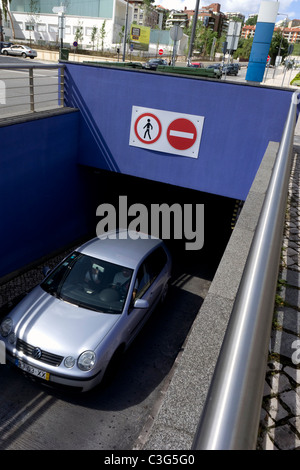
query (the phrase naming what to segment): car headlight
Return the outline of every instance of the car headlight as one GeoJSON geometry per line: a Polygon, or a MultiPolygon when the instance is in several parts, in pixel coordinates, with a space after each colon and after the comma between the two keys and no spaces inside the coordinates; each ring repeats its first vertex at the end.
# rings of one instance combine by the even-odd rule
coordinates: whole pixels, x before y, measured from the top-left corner
{"type": "Polygon", "coordinates": [[[0,332],[3,337],[7,337],[12,331],[13,327],[13,323],[12,319],[8,317],[3,320],[0,325],[0,332]]]}
{"type": "Polygon", "coordinates": [[[64,363],[65,367],[70,368],[72,368],[75,364],[76,363],[76,359],[73,357],[71,356],[69,356],[65,358],[64,363]]]}
{"type": "Polygon", "coordinates": [[[94,352],[92,351],[84,351],[79,357],[77,362],[79,369],[81,369],[83,371],[87,371],[91,370],[94,366],[96,357],[94,352]]]}

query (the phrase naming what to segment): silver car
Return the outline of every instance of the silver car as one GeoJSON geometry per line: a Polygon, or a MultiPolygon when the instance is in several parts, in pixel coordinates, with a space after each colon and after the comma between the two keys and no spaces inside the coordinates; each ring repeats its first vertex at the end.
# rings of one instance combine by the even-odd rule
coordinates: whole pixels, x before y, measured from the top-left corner
{"type": "Polygon", "coordinates": [[[31,291],[0,323],[0,339],[5,342],[7,360],[30,375],[40,378],[44,383],[70,386],[82,391],[89,390],[99,383],[114,367],[115,362],[128,347],[151,314],[158,303],[165,298],[171,275],[171,257],[163,241],[149,236],[121,230],[113,234],[101,236],[86,243],[68,256],[52,271],[47,275],[42,283],[31,291]]]}
{"type": "Polygon", "coordinates": [[[37,52],[29,47],[24,45],[11,45],[10,47],[6,47],[2,48],[1,53],[4,55],[18,56],[26,58],[29,57],[33,59],[37,56],[37,52]]]}

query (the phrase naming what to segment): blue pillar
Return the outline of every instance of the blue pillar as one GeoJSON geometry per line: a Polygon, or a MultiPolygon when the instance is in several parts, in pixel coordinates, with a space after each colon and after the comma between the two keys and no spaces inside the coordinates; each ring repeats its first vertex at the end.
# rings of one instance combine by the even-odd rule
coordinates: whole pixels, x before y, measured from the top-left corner
{"type": "Polygon", "coordinates": [[[279,7],[279,2],[263,0],[261,3],[256,26],[247,72],[246,76],[246,80],[249,81],[262,82],[273,33],[276,19],[279,7]]]}

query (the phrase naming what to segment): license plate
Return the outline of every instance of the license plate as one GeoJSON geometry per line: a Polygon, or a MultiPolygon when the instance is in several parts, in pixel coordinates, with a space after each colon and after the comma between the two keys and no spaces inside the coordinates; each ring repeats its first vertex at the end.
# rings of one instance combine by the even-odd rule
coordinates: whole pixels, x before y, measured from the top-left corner
{"type": "Polygon", "coordinates": [[[42,379],[49,381],[50,377],[50,375],[49,373],[32,366],[21,361],[17,359],[16,360],[15,365],[19,368],[26,372],[35,376],[42,379]]]}

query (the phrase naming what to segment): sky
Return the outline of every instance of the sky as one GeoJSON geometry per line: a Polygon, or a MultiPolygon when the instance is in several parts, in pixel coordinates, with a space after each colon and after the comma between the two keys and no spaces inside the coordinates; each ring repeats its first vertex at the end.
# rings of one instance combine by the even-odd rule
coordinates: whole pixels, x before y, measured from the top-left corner
{"type": "MultiPolygon", "coordinates": [[[[200,0],[199,9],[203,6],[207,6],[215,2],[220,3],[222,12],[239,12],[243,14],[247,17],[251,14],[257,14],[259,10],[260,0],[200,0]]],[[[285,14],[281,16],[278,14],[277,21],[285,19],[287,14],[289,19],[300,19],[300,0],[280,0],[279,13],[285,14]]],[[[161,5],[167,9],[184,10],[185,6],[189,9],[195,10],[196,4],[196,0],[155,0],[154,5],[161,5]]]]}

